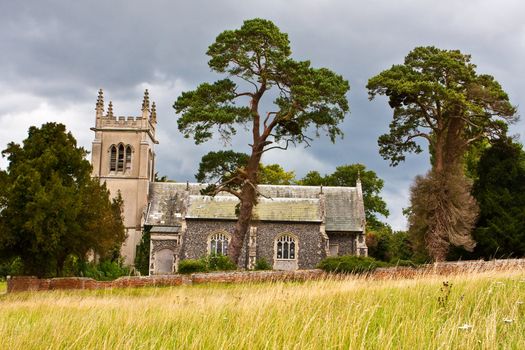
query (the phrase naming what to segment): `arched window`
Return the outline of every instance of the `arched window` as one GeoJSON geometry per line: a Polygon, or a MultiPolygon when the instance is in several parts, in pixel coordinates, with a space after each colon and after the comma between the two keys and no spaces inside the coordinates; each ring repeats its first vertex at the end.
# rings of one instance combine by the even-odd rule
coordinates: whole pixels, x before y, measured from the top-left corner
{"type": "Polygon", "coordinates": [[[124,158],[125,154],[124,151],[124,147],[121,143],[118,148],[118,157],[117,168],[117,172],[123,172],[124,168],[124,158]]]}
{"type": "Polygon", "coordinates": [[[277,239],[276,244],[276,258],[280,260],[296,260],[296,247],[297,243],[295,238],[290,235],[282,235],[277,239]]]}
{"type": "Polygon", "coordinates": [[[129,145],[126,147],[125,160],[125,167],[126,171],[130,171],[131,169],[131,161],[132,151],[130,146],[129,145]]]}
{"type": "Polygon", "coordinates": [[[209,249],[209,254],[227,255],[228,251],[228,248],[230,240],[230,235],[229,235],[225,233],[215,233],[210,236],[208,241],[209,241],[208,247],[209,249]]]}
{"type": "Polygon", "coordinates": [[[116,171],[117,155],[117,149],[115,145],[113,145],[112,147],[111,145],[110,156],[110,171],[116,171]]]}

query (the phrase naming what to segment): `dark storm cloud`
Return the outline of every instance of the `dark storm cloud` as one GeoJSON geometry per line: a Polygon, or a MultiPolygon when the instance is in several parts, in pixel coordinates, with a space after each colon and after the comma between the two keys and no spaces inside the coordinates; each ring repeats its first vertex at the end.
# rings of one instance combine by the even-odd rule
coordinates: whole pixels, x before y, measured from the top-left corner
{"type": "MultiPolygon", "coordinates": [[[[525,106],[525,84],[521,78],[525,75],[525,26],[522,18],[525,8],[520,1],[340,1],[127,1],[2,1],[0,7],[0,147],[13,140],[20,142],[29,126],[51,120],[64,122],[82,145],[89,149],[92,135],[88,129],[94,119],[93,111],[97,88],[105,88],[106,100],[114,100],[116,114],[138,115],[144,87],[150,89],[152,98],[158,102],[160,144],[157,149],[159,173],[181,181],[192,180],[201,155],[211,150],[225,147],[218,139],[198,147],[177,132],[176,117],[171,105],[181,92],[195,87],[201,82],[221,78],[208,69],[205,51],[222,30],[238,28],[244,19],[259,17],[271,19],[290,37],[294,59],[311,60],[313,66],[331,68],[350,81],[352,91],[348,94],[352,112],[341,125],[346,137],[334,145],[325,137],[313,141],[312,148],[270,153],[264,157],[266,162],[277,162],[301,176],[313,168],[323,173],[331,172],[340,164],[362,162],[385,180],[385,195],[392,213],[390,221],[396,228],[402,228],[401,207],[406,206],[409,185],[415,175],[424,173],[428,167],[428,154],[409,156],[405,163],[393,169],[378,154],[377,137],[387,131],[392,112],[383,97],[369,102],[365,87],[369,78],[396,63],[402,63],[404,56],[417,45],[431,45],[470,53],[480,72],[494,75],[517,105],[525,106]]],[[[231,146],[246,151],[247,139],[241,135],[231,146]]],[[[524,125],[523,121],[511,128],[512,132],[522,132],[524,125]]]]}

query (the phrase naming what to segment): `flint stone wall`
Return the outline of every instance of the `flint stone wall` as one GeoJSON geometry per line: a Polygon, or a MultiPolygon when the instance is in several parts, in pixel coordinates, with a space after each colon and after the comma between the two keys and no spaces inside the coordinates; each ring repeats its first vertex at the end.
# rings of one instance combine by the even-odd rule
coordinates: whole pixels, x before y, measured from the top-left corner
{"type": "Polygon", "coordinates": [[[298,269],[314,269],[320,261],[326,257],[326,252],[323,246],[319,223],[280,223],[259,222],[252,225],[257,227],[257,242],[256,253],[257,259],[263,258],[272,265],[274,264],[274,258],[276,257],[275,244],[276,239],[284,234],[291,234],[297,237],[298,241],[297,250],[297,257],[298,269]]]}
{"type": "MultiPolygon", "coordinates": [[[[256,255],[257,259],[263,258],[272,265],[274,264],[275,250],[275,240],[283,234],[292,234],[298,238],[298,269],[314,269],[320,261],[326,257],[326,253],[323,245],[319,223],[299,223],[269,222],[253,222],[252,227],[257,227],[256,240],[256,255]]],[[[235,222],[231,221],[199,220],[187,220],[187,228],[182,241],[181,254],[180,259],[198,259],[208,254],[208,236],[214,233],[224,231],[232,235],[235,227],[235,222]]],[[[239,266],[243,268],[247,267],[247,250],[248,239],[246,239],[243,246],[240,257],[239,266]]]]}
{"type": "Polygon", "coordinates": [[[337,244],[339,246],[338,251],[338,256],[345,255],[356,255],[356,249],[355,245],[356,233],[352,232],[327,232],[329,239],[329,245],[337,244]]]}

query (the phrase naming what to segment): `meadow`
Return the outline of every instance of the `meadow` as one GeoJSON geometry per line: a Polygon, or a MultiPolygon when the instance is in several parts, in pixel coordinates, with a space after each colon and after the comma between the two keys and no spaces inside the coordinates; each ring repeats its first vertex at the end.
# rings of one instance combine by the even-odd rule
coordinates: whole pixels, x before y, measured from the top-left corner
{"type": "Polygon", "coordinates": [[[451,277],[425,276],[412,280],[369,280],[357,277],[349,277],[299,283],[283,282],[228,285],[213,284],[176,287],[85,291],[28,292],[0,295],[0,349],[283,349],[525,349],[525,272],[489,272],[451,277]]]}

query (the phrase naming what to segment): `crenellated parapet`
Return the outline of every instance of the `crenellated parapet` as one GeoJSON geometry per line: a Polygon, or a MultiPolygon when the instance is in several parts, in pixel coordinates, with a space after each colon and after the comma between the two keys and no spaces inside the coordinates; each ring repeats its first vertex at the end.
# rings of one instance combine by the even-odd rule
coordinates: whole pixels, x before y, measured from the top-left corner
{"type": "Polygon", "coordinates": [[[91,129],[95,131],[110,130],[125,130],[146,131],[149,133],[153,140],[155,140],[155,132],[157,121],[157,115],[155,101],[150,106],[149,91],[145,90],[141,108],[141,114],[138,116],[119,116],[114,114],[112,101],[110,101],[106,112],[105,109],[103,92],[100,88],[98,95],[96,106],[96,126],[91,129]]]}

